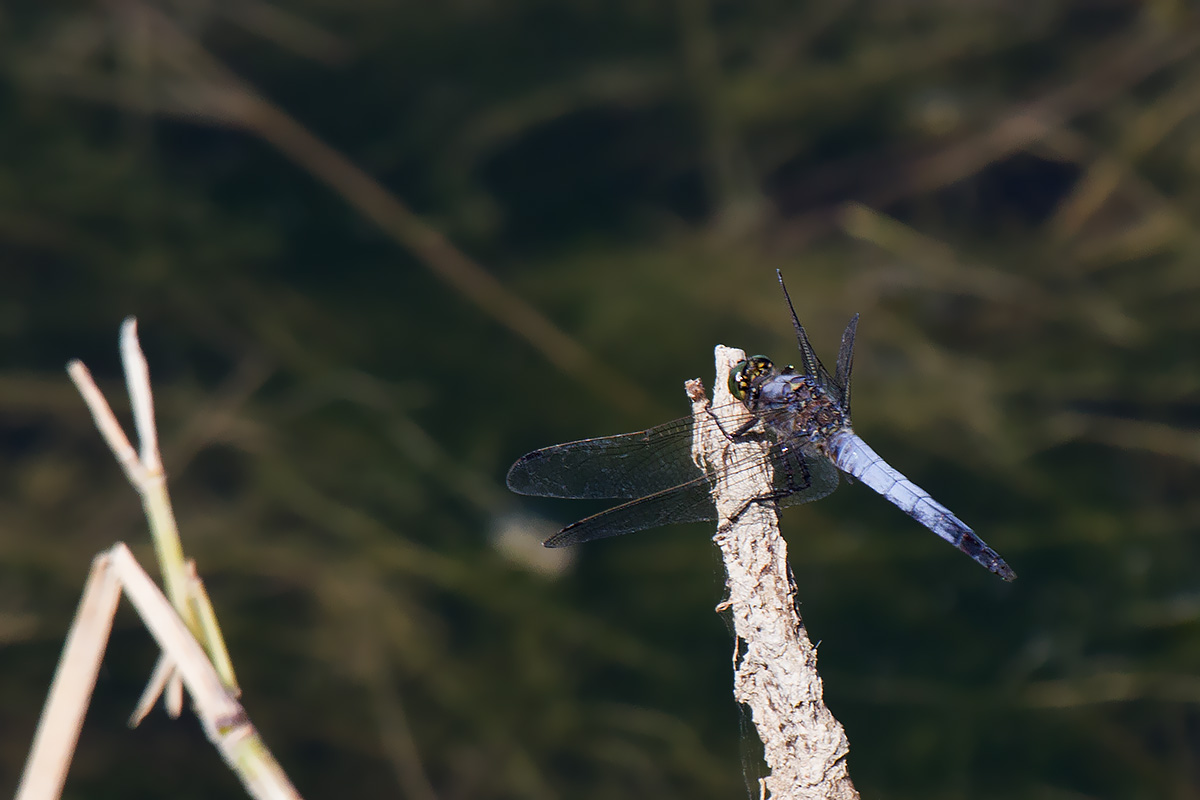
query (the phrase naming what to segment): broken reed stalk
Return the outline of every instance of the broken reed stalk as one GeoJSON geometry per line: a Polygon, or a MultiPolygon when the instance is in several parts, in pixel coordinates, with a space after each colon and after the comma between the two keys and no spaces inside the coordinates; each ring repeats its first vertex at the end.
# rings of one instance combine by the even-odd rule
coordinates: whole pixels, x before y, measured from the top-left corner
{"type": "Polygon", "coordinates": [[[299,800],[299,796],[235,698],[240,692],[209,600],[192,562],[185,560],[168,494],[155,425],[148,368],[137,338],[135,319],[129,317],[121,327],[121,351],[141,453],[136,452],[86,368],[76,360],[67,369],[88,406],[100,432],[142,500],[155,543],[170,603],[121,542],[96,557],[47,697],[16,796],[18,800],[54,800],[60,796],[94,686],[121,593],[125,593],[161,649],[159,661],[130,724],[135,727],[162,693],[166,693],[168,709],[176,717],[182,704],[182,689],[186,687],[206,734],[252,796],[261,800],[299,800]]]}
{"type": "Polygon", "coordinates": [[[816,668],[816,653],[797,610],[794,584],[778,522],[778,506],[773,502],[756,501],[775,488],[766,452],[769,443],[761,441],[731,441],[712,420],[715,413],[725,431],[734,431],[750,419],[749,413],[728,393],[727,378],[732,367],[746,357],[743,351],[717,345],[714,396],[710,404],[698,379],[685,385],[693,404],[694,426],[693,458],[716,478],[712,492],[718,513],[718,530],[713,539],[721,551],[727,574],[728,597],[717,609],[732,612],[736,651],[734,699],[747,706],[764,747],[764,757],[771,774],[761,780],[762,795],[777,800],[856,800],[859,796],[850,779],[847,763],[849,744],[843,728],[823,702],[823,685],[816,668]],[[722,466],[745,459],[762,466],[729,474],[722,466]]]}
{"type": "Polygon", "coordinates": [[[205,647],[227,687],[237,693],[236,676],[206,594],[198,591],[193,569],[186,563],[166,484],[166,477],[159,448],[148,365],[138,342],[136,320],[132,316],[123,322],[120,333],[120,349],[134,424],[140,447],[135,450],[86,367],[76,359],[67,365],[68,374],[86,403],[100,432],[132,485],[141,498],[168,596],[180,616],[205,647]]]}
{"type": "Polygon", "coordinates": [[[241,705],[235,700],[192,633],[125,544],[118,543],[94,559],[76,617],[69,631],[15,800],[49,800],[60,796],[122,592],[126,595],[163,652],[160,658],[168,662],[188,691],[204,731],[252,797],[262,800],[299,800],[299,796],[250,723],[241,705]]]}

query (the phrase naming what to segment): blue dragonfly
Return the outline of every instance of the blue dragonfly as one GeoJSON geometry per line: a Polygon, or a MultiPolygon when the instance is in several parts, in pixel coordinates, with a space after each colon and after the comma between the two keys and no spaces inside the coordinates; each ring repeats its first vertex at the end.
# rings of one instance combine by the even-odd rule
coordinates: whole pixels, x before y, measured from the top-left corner
{"type": "MultiPolygon", "coordinates": [[[[952,512],[888,464],[852,430],[850,416],[850,377],[858,315],[853,316],[843,335],[834,373],[830,375],[817,357],[795,312],[782,277],[778,274],[800,349],[800,367],[777,368],[768,357],[758,355],[736,364],[728,379],[730,393],[752,416],[746,425],[725,434],[729,437],[764,436],[771,443],[765,454],[772,468],[774,488],[760,499],[788,506],[820,499],[836,489],[841,471],[864,483],[924,526],[1007,582],[1017,576],[1001,557],[952,512]]],[[[711,520],[718,518],[711,491],[715,475],[698,467],[691,457],[694,417],[686,417],[639,432],[581,440],[543,448],[524,455],[511,466],[506,480],[510,489],[519,494],[570,499],[614,499],[627,501],[563,528],[544,542],[547,547],[566,546],[677,523],[711,520]]],[[[728,476],[756,465],[745,460],[722,465],[728,476]]]]}

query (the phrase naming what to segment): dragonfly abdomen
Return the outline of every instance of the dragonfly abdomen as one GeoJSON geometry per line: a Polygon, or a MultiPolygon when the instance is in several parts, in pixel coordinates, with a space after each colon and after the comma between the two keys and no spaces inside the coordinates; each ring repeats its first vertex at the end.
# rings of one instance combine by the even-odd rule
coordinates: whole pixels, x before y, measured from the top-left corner
{"type": "Polygon", "coordinates": [[[828,442],[828,451],[838,468],[856,478],[884,497],[914,519],[994,573],[1006,580],[1012,580],[1017,576],[1000,556],[947,508],[936,501],[926,492],[889,465],[868,445],[847,427],[833,435],[828,442]]]}

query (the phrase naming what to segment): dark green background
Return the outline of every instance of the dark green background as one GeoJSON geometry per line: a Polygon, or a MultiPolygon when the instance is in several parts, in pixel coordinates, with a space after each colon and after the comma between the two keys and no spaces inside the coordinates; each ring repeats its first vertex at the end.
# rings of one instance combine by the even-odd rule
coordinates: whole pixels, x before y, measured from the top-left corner
{"type": "MultiPolygon", "coordinates": [[[[716,613],[724,580],[705,526],[668,529],[579,548],[572,563],[541,562],[508,547],[521,514],[548,516],[550,530],[595,508],[513,497],[502,486],[508,464],[537,445],[642,428],[687,413],[682,381],[711,374],[716,342],[791,361],[795,345],[773,274],[781,268],[819,353],[831,362],[845,320],[861,311],[855,387],[855,427],[880,453],[975,527],[1021,575],[1007,586],[858,485],[783,515],[804,616],[819,650],[828,703],[849,732],[851,773],[865,798],[1200,798],[1200,494],[1200,27],[1183,2],[566,0],[212,3],[11,3],[0,8],[0,792],[12,791],[92,555],[121,539],[156,573],[139,506],[61,368],[82,357],[126,419],[115,337],[122,317],[136,314],[154,378],[165,458],[185,548],[197,561],[226,633],[251,717],[306,798],[743,798],[740,718],[730,695],[732,640],[716,613]],[[504,320],[437,275],[463,253],[529,306],[504,320]],[[607,369],[563,370],[514,328],[541,312],[607,369]],[[419,217],[385,230],[361,210],[348,166],[356,164],[419,217]],[[242,117],[246,92],[274,106],[242,117]],[[452,249],[418,246],[435,229],[452,249]]],[[[190,717],[123,727],[156,654],[129,608],[121,611],[66,790],[69,797],[212,797],[241,791],[190,717]]]]}

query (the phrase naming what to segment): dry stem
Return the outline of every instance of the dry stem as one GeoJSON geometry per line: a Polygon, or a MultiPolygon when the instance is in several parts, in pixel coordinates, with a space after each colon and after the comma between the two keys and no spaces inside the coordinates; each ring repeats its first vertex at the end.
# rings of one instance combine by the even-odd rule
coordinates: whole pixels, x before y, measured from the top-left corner
{"type": "Polygon", "coordinates": [[[746,357],[743,351],[717,346],[713,411],[697,380],[687,386],[696,420],[693,457],[717,476],[713,492],[718,514],[718,531],[714,539],[721,551],[727,573],[728,598],[718,608],[731,610],[739,660],[735,663],[734,699],[747,705],[764,747],[764,756],[771,773],[761,780],[764,796],[782,800],[856,800],[859,796],[850,779],[847,764],[849,745],[843,728],[823,702],[823,687],[816,668],[816,651],[809,640],[795,603],[795,589],[786,554],[786,543],[779,532],[777,506],[772,502],[754,502],[772,491],[773,481],[764,441],[730,441],[712,420],[715,413],[725,431],[734,431],[750,417],[728,393],[727,376],[732,366],[746,357]],[[722,465],[748,458],[757,461],[762,467],[729,475],[722,465]]]}

